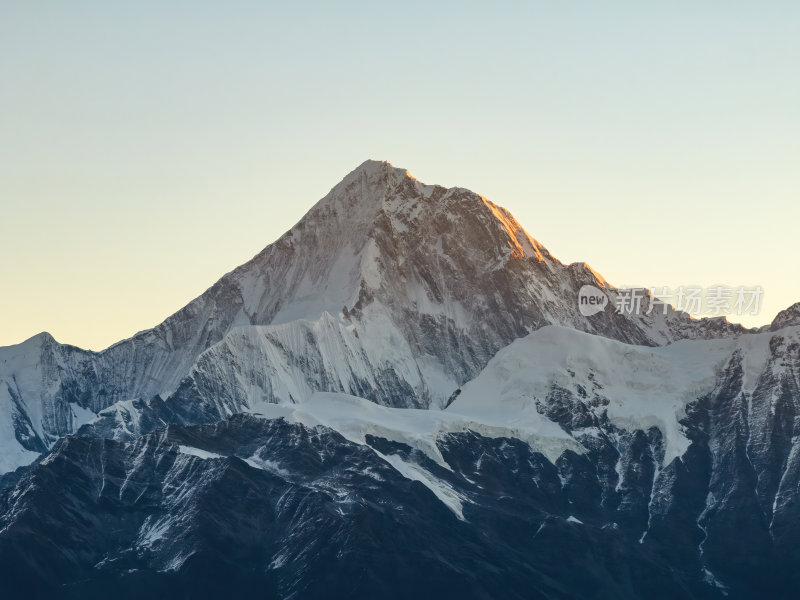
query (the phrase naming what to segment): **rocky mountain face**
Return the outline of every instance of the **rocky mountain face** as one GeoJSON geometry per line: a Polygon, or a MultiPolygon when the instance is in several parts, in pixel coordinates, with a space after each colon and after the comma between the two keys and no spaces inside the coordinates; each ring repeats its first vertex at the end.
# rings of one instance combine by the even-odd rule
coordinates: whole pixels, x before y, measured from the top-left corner
{"type": "Polygon", "coordinates": [[[800,325],[800,302],[794,304],[790,307],[778,313],[773,322],[766,328],[771,331],[775,331],[794,325],[800,325]]]}
{"type": "Polygon", "coordinates": [[[797,588],[800,463],[800,323],[796,304],[759,331],[744,330],[721,319],[694,320],[679,312],[627,315],[615,311],[616,290],[584,264],[563,265],[525,232],[508,212],[470,191],[425,185],[387,163],[368,161],[346,177],[288,233],[160,325],[97,354],[58,344],[47,333],[0,351],[0,505],[0,579],[5,597],[176,597],[357,598],[791,598],[797,588]],[[583,285],[595,285],[611,298],[605,310],[588,318],[580,313],[576,295],[583,285]]]}

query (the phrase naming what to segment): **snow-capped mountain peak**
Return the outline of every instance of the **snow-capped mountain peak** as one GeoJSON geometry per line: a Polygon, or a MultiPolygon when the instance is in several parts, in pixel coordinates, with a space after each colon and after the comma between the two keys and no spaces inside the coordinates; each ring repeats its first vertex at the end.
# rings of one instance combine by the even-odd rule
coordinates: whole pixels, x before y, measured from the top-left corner
{"type": "Polygon", "coordinates": [[[25,372],[26,387],[16,386],[23,373],[17,361],[0,362],[0,418],[26,451],[39,451],[86,420],[76,410],[97,413],[118,402],[118,413],[138,422],[133,401],[161,397],[191,421],[191,412],[208,399],[221,416],[264,402],[298,402],[317,392],[353,394],[387,406],[443,407],[453,392],[478,373],[501,348],[543,326],[557,324],[633,343],[658,346],[676,339],[725,335],[742,329],[725,323],[690,320],[687,315],[626,316],[611,309],[587,319],[578,312],[577,292],[585,283],[604,288],[611,296],[616,292],[586,265],[563,265],[524,230],[509,212],[470,190],[427,185],[387,162],[367,160],[334,186],[291,230],[162,323],[98,354],[59,344],[43,335],[5,353],[30,355],[25,372]]]}

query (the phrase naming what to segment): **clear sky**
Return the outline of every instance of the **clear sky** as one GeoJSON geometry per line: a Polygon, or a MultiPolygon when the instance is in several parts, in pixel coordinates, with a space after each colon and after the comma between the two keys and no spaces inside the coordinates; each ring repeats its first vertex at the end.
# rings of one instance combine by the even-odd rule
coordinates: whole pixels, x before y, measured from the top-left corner
{"type": "Polygon", "coordinates": [[[53,2],[0,0],[0,345],[17,343],[44,329],[61,341],[97,350],[162,320],[288,229],[343,176],[367,158],[388,160],[428,183],[465,186],[510,209],[527,230],[564,262],[585,260],[616,286],[760,285],[765,289],[761,314],[744,322],[758,326],[800,298],[798,232],[800,221],[800,3],[795,1],[415,2],[270,3],[266,2],[53,2]]]}

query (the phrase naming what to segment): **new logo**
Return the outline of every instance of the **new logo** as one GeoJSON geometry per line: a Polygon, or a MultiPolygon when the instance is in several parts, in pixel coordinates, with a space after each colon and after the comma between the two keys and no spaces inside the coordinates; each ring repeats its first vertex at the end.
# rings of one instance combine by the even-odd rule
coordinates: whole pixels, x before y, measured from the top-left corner
{"type": "Polygon", "coordinates": [[[609,300],[607,295],[600,289],[592,285],[583,285],[579,291],[578,296],[578,306],[581,314],[588,317],[603,311],[609,300]]]}

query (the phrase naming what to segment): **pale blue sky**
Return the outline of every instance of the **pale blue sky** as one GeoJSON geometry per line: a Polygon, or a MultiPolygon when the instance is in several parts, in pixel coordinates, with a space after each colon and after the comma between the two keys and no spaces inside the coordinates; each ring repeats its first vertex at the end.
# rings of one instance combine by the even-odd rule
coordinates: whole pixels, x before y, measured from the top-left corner
{"type": "Polygon", "coordinates": [[[47,329],[60,341],[97,349],[159,322],[284,232],[343,176],[367,158],[389,160],[427,182],[467,187],[510,209],[527,230],[564,262],[585,260],[615,285],[762,285],[765,291],[762,314],[746,321],[750,326],[770,321],[777,311],[800,299],[798,231],[800,211],[800,2],[616,2],[400,3],[350,2],[271,5],[263,2],[0,2],[0,345],[14,343],[47,329]]]}

